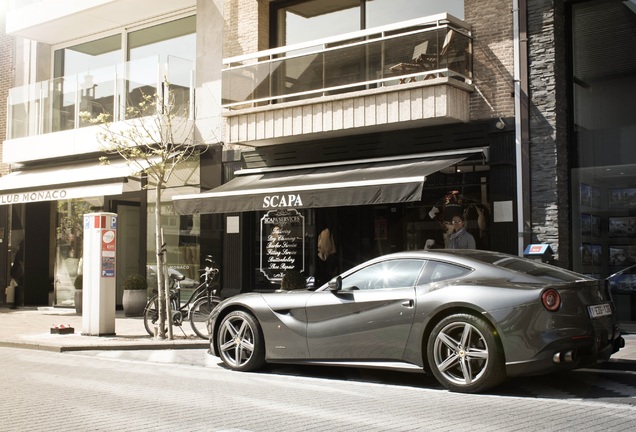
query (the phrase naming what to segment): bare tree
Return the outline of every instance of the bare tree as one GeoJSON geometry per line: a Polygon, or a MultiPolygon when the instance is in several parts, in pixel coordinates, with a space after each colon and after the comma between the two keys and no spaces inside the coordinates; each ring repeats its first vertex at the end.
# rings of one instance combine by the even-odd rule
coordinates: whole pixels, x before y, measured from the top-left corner
{"type": "Polygon", "coordinates": [[[155,224],[156,272],[157,277],[159,326],[157,335],[162,339],[173,339],[172,320],[168,318],[170,314],[170,292],[167,277],[167,263],[161,223],[162,212],[161,207],[162,192],[175,172],[183,163],[204,151],[205,146],[195,141],[195,131],[193,117],[188,99],[181,97],[184,92],[173,89],[165,77],[159,92],[150,95],[138,90],[136,104],[129,103],[125,108],[125,120],[112,122],[110,114],[104,112],[93,118],[90,113],[80,113],[81,120],[101,126],[98,136],[102,151],[107,155],[100,157],[101,164],[109,164],[112,157],[121,158],[140,175],[144,174],[147,179],[146,189],[156,189],[154,214],[155,224]],[[185,99],[185,104],[176,102],[185,99]]]}

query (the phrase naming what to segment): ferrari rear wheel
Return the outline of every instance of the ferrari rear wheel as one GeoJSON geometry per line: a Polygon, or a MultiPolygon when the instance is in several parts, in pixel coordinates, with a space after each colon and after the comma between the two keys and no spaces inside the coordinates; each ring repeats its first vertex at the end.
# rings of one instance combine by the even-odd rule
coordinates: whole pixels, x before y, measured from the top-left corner
{"type": "Polygon", "coordinates": [[[265,350],[263,338],[259,324],[251,314],[243,311],[232,311],[222,320],[217,333],[218,349],[221,360],[231,369],[239,371],[253,371],[262,367],[265,362],[265,350]]]}
{"type": "Polygon", "coordinates": [[[467,314],[456,314],[442,320],[434,327],[427,344],[428,363],[435,378],[445,387],[452,391],[468,393],[476,393],[493,387],[504,381],[506,377],[504,365],[504,357],[501,351],[493,327],[482,318],[467,314]]]}

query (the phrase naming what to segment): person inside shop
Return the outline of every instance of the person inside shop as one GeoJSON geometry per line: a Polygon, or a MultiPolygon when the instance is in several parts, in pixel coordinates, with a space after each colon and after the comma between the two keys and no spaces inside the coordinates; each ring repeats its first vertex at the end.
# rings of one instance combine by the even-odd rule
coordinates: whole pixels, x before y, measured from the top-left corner
{"type": "Polygon", "coordinates": [[[450,221],[445,223],[447,231],[445,238],[445,243],[446,249],[476,249],[476,243],[474,238],[466,229],[464,216],[460,213],[454,215],[450,221]]]}
{"type": "Polygon", "coordinates": [[[338,274],[338,266],[336,252],[336,247],[333,236],[328,228],[326,228],[319,233],[317,245],[318,253],[316,276],[316,286],[320,286],[326,283],[338,274]]]}

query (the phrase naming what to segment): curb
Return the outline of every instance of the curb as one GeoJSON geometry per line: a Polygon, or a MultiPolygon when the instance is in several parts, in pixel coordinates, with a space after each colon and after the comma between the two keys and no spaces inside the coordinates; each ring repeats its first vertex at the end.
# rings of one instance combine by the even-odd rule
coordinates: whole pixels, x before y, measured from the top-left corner
{"type": "Polygon", "coordinates": [[[153,350],[170,349],[174,350],[181,349],[205,349],[209,348],[209,343],[204,341],[189,343],[183,343],[171,341],[143,343],[123,344],[107,344],[95,345],[85,344],[71,345],[45,344],[33,342],[24,342],[0,341],[0,347],[27,349],[62,353],[62,352],[85,351],[116,351],[153,350]]]}

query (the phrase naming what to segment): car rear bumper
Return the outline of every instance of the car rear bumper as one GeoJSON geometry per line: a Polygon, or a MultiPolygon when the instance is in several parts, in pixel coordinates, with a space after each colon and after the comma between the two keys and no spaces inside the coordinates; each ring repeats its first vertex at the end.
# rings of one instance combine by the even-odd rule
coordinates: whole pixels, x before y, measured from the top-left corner
{"type": "Polygon", "coordinates": [[[506,372],[509,377],[525,375],[541,374],[574,369],[590,366],[609,360],[610,356],[624,346],[625,342],[620,333],[619,325],[614,325],[610,336],[607,331],[599,333],[561,338],[552,342],[547,345],[531,359],[526,361],[510,362],[506,364],[506,372]]]}

